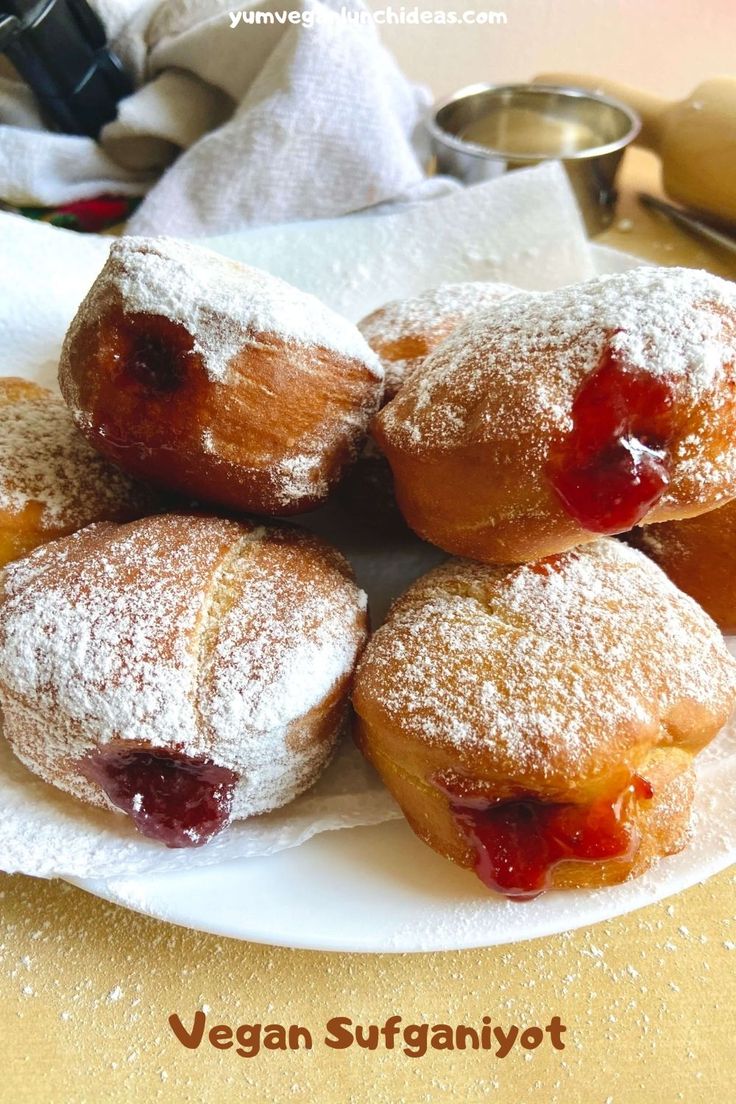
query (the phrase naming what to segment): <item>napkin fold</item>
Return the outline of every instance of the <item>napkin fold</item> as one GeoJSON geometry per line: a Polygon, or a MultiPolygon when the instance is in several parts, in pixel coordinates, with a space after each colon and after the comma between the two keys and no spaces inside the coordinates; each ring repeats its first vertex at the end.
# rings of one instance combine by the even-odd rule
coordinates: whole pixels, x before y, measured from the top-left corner
{"type": "Polygon", "coordinates": [[[415,135],[429,99],[427,92],[409,83],[381,43],[362,0],[269,0],[235,11],[223,0],[92,0],[106,24],[112,43],[139,87],[119,105],[118,117],[104,128],[98,144],[88,138],[47,132],[27,88],[6,70],[0,71],[0,198],[17,205],[58,205],[108,192],[146,197],[128,226],[131,233],[167,233],[189,236],[227,232],[242,226],[339,215],[402,196],[421,196],[427,184],[415,135]]]}

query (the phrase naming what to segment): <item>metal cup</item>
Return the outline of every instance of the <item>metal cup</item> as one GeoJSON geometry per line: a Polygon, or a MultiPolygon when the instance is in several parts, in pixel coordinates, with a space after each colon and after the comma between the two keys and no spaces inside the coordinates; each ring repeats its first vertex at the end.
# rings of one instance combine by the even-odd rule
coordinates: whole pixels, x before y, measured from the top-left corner
{"type": "Polygon", "coordinates": [[[565,166],[590,236],[601,231],[612,222],[616,198],[615,177],[626,146],[636,138],[642,124],[636,113],[623,103],[601,94],[564,86],[525,84],[499,86],[478,84],[464,88],[435,105],[427,124],[438,173],[448,174],[470,184],[489,180],[515,168],[526,167],[548,160],[558,160],[565,166]]]}

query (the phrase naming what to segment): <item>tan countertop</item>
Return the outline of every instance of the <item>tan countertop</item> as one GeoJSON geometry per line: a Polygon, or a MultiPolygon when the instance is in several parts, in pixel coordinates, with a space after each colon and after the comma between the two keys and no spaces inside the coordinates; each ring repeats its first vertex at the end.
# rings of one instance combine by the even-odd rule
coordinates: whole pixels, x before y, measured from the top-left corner
{"type": "Polygon", "coordinates": [[[486,1099],[512,1104],[538,1100],[544,1104],[710,1104],[731,1099],[734,1080],[736,926],[733,870],[666,902],[588,930],[504,948],[412,956],[333,955],[275,949],[202,935],[121,911],[66,885],[15,877],[1,877],[4,928],[0,964],[3,1071],[0,1099],[17,1104],[126,1104],[130,1101],[276,1104],[393,1104],[448,1101],[470,1104],[486,1099]],[[329,1050],[321,1044],[320,1028],[333,1016],[349,1016],[357,1023],[381,1023],[395,1012],[409,1022],[479,1023],[486,1014],[503,1027],[545,1025],[558,1014],[567,1028],[565,1050],[513,1051],[503,1059],[482,1051],[430,1052],[413,1059],[399,1051],[329,1050]],[[210,1023],[299,1023],[314,1031],[314,1050],[240,1058],[231,1050],[186,1050],[175,1041],[166,1021],[174,1010],[189,1024],[197,1008],[210,1009],[210,1023]]]}

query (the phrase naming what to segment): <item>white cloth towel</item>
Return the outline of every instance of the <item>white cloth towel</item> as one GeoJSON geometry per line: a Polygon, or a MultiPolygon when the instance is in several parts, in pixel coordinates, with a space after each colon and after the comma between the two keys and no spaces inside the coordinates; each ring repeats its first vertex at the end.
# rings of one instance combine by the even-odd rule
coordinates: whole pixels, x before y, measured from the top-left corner
{"type": "Polygon", "coordinates": [[[408,82],[380,42],[360,0],[269,0],[244,7],[243,11],[308,13],[313,25],[285,22],[245,24],[228,0],[92,0],[107,25],[110,40],[139,87],[119,105],[118,117],[104,129],[99,145],[88,138],[55,134],[44,129],[28,90],[5,67],[0,74],[0,199],[17,204],[55,205],[107,192],[146,196],[127,226],[130,233],[168,233],[189,236],[227,232],[242,226],[337,215],[402,196],[422,195],[427,185],[415,136],[428,100],[427,93],[408,82]],[[337,17],[339,9],[351,11],[353,20],[337,17]]]}

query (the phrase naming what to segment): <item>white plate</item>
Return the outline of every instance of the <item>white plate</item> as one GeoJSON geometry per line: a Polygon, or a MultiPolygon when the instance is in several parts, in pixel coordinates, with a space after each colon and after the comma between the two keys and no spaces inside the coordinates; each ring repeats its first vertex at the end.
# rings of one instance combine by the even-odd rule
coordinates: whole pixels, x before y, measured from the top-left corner
{"type": "MultiPolygon", "coordinates": [[[[417,840],[403,821],[320,834],[298,847],[271,855],[174,873],[100,880],[73,880],[91,893],[140,912],[192,928],[248,940],[286,946],[339,951],[430,951],[509,943],[571,929],[610,918],[673,894],[729,866],[736,854],[736,815],[727,795],[736,788],[736,755],[710,768],[719,774],[719,785],[706,787],[710,807],[702,811],[695,839],[687,851],[660,864],[654,872],[629,884],[600,891],[549,892],[531,903],[517,904],[488,893],[472,875],[441,859],[417,840]]],[[[335,272],[350,271],[374,250],[387,231],[364,217],[330,223],[304,224],[259,231],[215,243],[219,249],[257,263],[319,293],[325,265],[330,265],[331,301],[347,314],[364,313],[366,292],[346,283],[336,301],[335,272]]],[[[63,267],[50,273],[55,295],[46,320],[28,329],[38,363],[46,359],[50,377],[59,319],[80,292],[65,285],[63,267]]],[[[492,259],[463,249],[460,240],[456,255],[441,258],[434,281],[424,278],[421,286],[444,279],[493,278],[492,259]]],[[[608,249],[593,248],[598,271],[617,271],[634,266],[633,259],[608,249]]],[[[380,271],[369,292],[378,303],[402,291],[392,286],[392,272],[380,271]]],[[[517,283],[529,285],[528,256],[519,255],[517,283]]],[[[79,248],[99,257],[99,239],[80,239],[79,248]]],[[[0,345],[12,357],[13,345],[0,330],[0,345]]],[[[554,283],[554,277],[537,274],[536,284],[554,283]]],[[[416,286],[402,289],[404,294],[419,290],[416,286]]],[[[14,370],[6,361],[3,371],[14,370]]]]}
{"type": "MultiPolygon", "coordinates": [[[[686,852],[661,862],[654,873],[606,890],[552,891],[530,902],[516,903],[488,893],[473,875],[442,859],[417,839],[403,820],[381,825],[324,833],[299,846],[268,856],[194,870],[190,873],[100,882],[74,882],[93,894],[147,915],[216,934],[287,947],[350,952],[407,952],[436,951],[508,944],[579,928],[635,910],[686,889],[729,866],[734,860],[733,841],[724,841],[718,830],[699,830],[686,852]]],[[[724,783],[724,796],[735,788],[736,771],[724,783]]],[[[710,809],[706,826],[720,810],[710,809]]]]}

